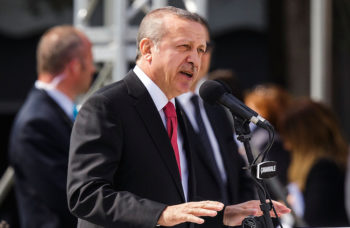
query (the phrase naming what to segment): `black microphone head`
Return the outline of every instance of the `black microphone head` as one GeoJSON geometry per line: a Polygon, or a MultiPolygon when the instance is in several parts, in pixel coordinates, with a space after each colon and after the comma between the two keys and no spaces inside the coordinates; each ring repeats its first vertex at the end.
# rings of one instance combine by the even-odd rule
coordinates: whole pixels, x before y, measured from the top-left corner
{"type": "Polygon", "coordinates": [[[222,95],[226,93],[226,90],[224,86],[220,83],[216,81],[210,80],[206,80],[201,86],[199,90],[200,97],[206,102],[210,104],[215,104],[219,99],[222,95]]]}

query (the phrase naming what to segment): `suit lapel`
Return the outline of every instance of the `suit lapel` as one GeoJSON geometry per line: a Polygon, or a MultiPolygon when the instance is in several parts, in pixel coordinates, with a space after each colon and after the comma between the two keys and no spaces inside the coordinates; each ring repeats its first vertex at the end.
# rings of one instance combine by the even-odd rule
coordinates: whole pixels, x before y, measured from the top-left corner
{"type": "Polygon", "coordinates": [[[142,83],[132,71],[130,71],[124,80],[127,86],[130,95],[136,98],[135,103],[135,107],[140,117],[143,121],[148,132],[153,141],[156,146],[161,157],[169,171],[172,178],[175,183],[178,190],[184,202],[185,200],[182,185],[176,161],[173,149],[171,144],[167,133],[160,116],[158,111],[152,99],[147,90],[142,83]]]}

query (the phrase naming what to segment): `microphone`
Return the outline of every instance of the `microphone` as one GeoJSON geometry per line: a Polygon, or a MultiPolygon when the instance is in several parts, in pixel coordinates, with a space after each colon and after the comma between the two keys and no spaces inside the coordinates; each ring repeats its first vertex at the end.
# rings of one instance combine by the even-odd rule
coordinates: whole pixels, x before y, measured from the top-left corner
{"type": "Polygon", "coordinates": [[[256,112],[248,107],[242,102],[230,93],[228,92],[229,90],[221,83],[211,80],[206,80],[201,86],[199,90],[200,97],[207,103],[212,104],[218,103],[228,108],[234,116],[242,118],[243,120],[247,120],[253,123],[258,126],[269,130],[273,129],[272,125],[266,120],[262,117],[256,112]]]}

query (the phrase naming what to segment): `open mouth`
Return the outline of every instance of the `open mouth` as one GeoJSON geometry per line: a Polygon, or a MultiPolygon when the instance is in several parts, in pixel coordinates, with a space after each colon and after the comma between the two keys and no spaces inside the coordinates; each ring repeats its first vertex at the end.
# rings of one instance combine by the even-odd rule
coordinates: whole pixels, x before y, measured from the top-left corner
{"type": "Polygon", "coordinates": [[[181,73],[185,75],[189,78],[192,78],[193,74],[193,72],[185,71],[181,71],[181,73]]]}

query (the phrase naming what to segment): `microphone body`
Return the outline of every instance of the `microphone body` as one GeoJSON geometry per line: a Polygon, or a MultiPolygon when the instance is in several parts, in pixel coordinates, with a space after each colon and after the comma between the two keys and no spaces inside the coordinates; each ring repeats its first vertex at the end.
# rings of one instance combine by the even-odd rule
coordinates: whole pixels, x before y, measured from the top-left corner
{"type": "Polygon", "coordinates": [[[254,117],[258,116],[258,114],[254,111],[248,108],[249,107],[245,108],[238,99],[232,95],[228,93],[224,93],[218,100],[217,102],[221,104],[230,109],[230,110],[235,116],[240,117],[245,120],[248,120],[254,123],[255,119],[254,117]]]}

